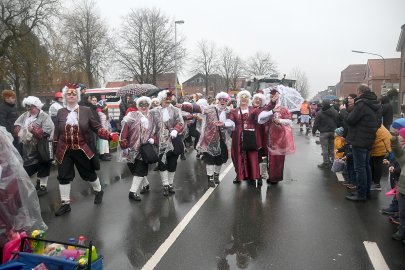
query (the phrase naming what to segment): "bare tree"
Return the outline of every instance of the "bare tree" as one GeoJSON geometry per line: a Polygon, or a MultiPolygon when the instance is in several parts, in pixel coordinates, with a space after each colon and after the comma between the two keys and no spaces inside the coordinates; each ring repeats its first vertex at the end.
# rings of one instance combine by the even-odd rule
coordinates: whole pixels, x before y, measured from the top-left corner
{"type": "MultiPolygon", "coordinates": [[[[218,57],[216,53],[216,47],[214,43],[209,43],[205,40],[202,40],[197,43],[197,51],[195,56],[192,61],[193,66],[192,71],[195,73],[203,73],[205,85],[206,93],[204,94],[208,95],[209,89],[209,81],[210,75],[214,74],[218,69],[218,57]]],[[[214,88],[214,95],[216,91],[214,88]]]]}
{"type": "Polygon", "coordinates": [[[177,63],[180,66],[185,56],[186,52],[182,45],[184,40],[179,39],[176,45],[174,41],[174,22],[170,22],[168,17],[161,13],[159,9],[144,9],[132,10],[127,16],[120,32],[120,42],[116,49],[117,57],[116,59],[120,66],[124,75],[135,79],[140,83],[149,83],[156,84],[157,76],[161,74],[174,71],[174,66],[175,48],[177,51],[177,63]]]}
{"type": "Polygon", "coordinates": [[[303,71],[298,67],[294,67],[291,73],[291,75],[296,81],[295,86],[297,90],[301,95],[305,100],[308,96],[309,92],[309,86],[308,79],[305,72],[303,71]]]}
{"type": "Polygon", "coordinates": [[[108,66],[108,61],[111,56],[112,48],[107,26],[99,14],[94,8],[96,4],[94,0],[83,0],[69,11],[64,15],[62,32],[68,52],[69,59],[67,60],[70,64],[71,68],[85,72],[89,87],[94,87],[102,76],[108,66]]]}
{"type": "Polygon", "coordinates": [[[225,81],[225,91],[229,90],[231,85],[232,75],[233,61],[235,57],[232,49],[228,47],[226,47],[221,51],[220,60],[220,70],[225,81]]]}
{"type": "Polygon", "coordinates": [[[53,15],[58,14],[59,0],[0,0],[0,57],[4,55],[7,49],[11,44],[11,42],[21,38],[34,30],[40,30],[49,26],[48,24],[53,15]]]}
{"type": "Polygon", "coordinates": [[[248,75],[254,76],[255,75],[268,75],[273,73],[277,73],[275,61],[274,63],[270,55],[270,53],[258,52],[254,55],[254,56],[250,57],[247,61],[247,70],[248,75]]]}
{"type": "Polygon", "coordinates": [[[238,80],[241,76],[245,70],[245,66],[243,61],[240,57],[236,56],[232,59],[231,72],[231,87],[234,91],[235,90],[238,88],[238,80]]]}

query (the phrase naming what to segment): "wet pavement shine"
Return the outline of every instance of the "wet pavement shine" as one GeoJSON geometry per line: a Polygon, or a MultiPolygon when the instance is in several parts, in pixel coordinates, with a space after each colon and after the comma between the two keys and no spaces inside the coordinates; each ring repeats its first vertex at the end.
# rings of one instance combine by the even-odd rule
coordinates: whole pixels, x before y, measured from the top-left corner
{"type": "Polygon", "coordinates": [[[316,165],[322,162],[320,146],[315,143],[316,138],[299,132],[296,125],[294,129],[297,152],[286,157],[284,180],[277,185],[268,186],[265,182],[260,189],[242,182],[239,186],[232,183],[235,174],[233,168],[223,177],[221,182],[204,202],[190,221],[164,253],[153,256],[173,231],[208,190],[204,162],[195,158],[195,151],[186,154],[187,160],[179,160],[175,180],[175,195],[164,198],[159,173],[151,170],[148,177],[151,189],[149,193],[142,195],[142,202],[133,202],[127,198],[132,179],[126,164],[115,162],[102,162],[99,176],[105,183],[105,194],[101,205],[93,205],[94,196],[88,185],[78,175],[72,184],[71,199],[72,212],[60,217],[53,216],[60,200],[55,167],[52,171],[48,186],[49,193],[40,199],[42,215],[49,228],[45,235],[47,239],[62,241],[82,235],[93,242],[98,252],[104,256],[104,270],[149,269],[150,264],[161,270],[205,269],[374,269],[363,242],[367,241],[376,242],[389,269],[405,269],[405,246],[390,237],[397,230],[379,210],[389,204],[390,199],[383,194],[390,189],[384,175],[382,181],[383,191],[373,191],[371,199],[364,203],[357,203],[344,200],[347,192],[334,173],[320,169],[316,165]],[[153,257],[154,263],[148,261],[153,257]]]}

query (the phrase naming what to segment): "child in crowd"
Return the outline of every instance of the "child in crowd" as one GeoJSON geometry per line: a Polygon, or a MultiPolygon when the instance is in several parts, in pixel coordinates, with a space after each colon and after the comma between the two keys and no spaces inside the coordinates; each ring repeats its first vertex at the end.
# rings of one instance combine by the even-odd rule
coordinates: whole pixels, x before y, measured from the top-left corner
{"type": "Polygon", "coordinates": [[[354,164],[352,152],[352,146],[346,142],[343,136],[344,132],[344,128],[340,127],[335,130],[335,156],[339,157],[342,156],[344,157],[346,161],[346,165],[344,170],[342,174],[344,175],[345,180],[343,183],[344,187],[345,186],[349,189],[355,189],[356,187],[356,180],[354,168],[354,164]],[[343,146],[342,144],[341,146],[342,141],[343,139],[343,146]],[[341,145],[340,147],[337,146],[341,145]]]}
{"type": "Polygon", "coordinates": [[[398,231],[392,235],[393,239],[401,241],[405,244],[405,170],[403,169],[405,165],[405,151],[400,142],[405,140],[405,128],[401,128],[398,132],[399,136],[394,136],[391,138],[392,150],[394,154],[395,158],[399,164],[401,168],[401,172],[399,178],[397,188],[397,193],[399,216],[399,223],[398,231]]]}
{"type": "MultiPolygon", "coordinates": [[[[389,171],[389,175],[390,185],[392,190],[396,189],[398,182],[400,176],[401,170],[399,163],[395,160],[394,156],[391,152],[383,161],[383,164],[388,165],[389,171]]],[[[393,196],[392,200],[390,204],[387,208],[382,209],[382,213],[388,215],[390,215],[390,221],[395,224],[399,225],[398,208],[398,202],[397,198],[395,194],[393,194],[393,196]]]]}
{"type": "Polygon", "coordinates": [[[337,172],[341,171],[340,168],[344,172],[346,169],[344,164],[343,169],[341,164],[343,164],[345,159],[346,159],[343,151],[339,153],[338,149],[342,148],[345,144],[345,140],[343,136],[343,127],[341,127],[336,129],[335,128],[334,148],[334,157],[335,157],[334,161],[334,165],[332,165],[332,170],[333,172],[337,172]]]}

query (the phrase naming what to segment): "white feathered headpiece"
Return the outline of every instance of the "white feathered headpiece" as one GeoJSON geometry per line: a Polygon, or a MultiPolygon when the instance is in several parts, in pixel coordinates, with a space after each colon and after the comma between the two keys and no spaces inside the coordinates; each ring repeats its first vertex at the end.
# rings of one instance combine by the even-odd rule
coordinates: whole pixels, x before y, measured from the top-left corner
{"type": "Polygon", "coordinates": [[[259,93],[255,93],[257,94],[254,94],[252,100],[254,100],[255,98],[259,98],[263,101],[262,102],[261,106],[265,106],[267,103],[267,99],[264,94],[259,93]]]}
{"type": "Polygon", "coordinates": [[[228,94],[225,92],[219,92],[216,96],[216,98],[217,100],[221,98],[229,99],[230,98],[228,94]]]}
{"type": "Polygon", "coordinates": [[[136,101],[136,106],[139,107],[139,103],[142,102],[147,102],[149,106],[151,105],[152,101],[150,98],[145,96],[143,96],[139,97],[136,101]]]}
{"type": "Polygon", "coordinates": [[[42,103],[38,97],[33,96],[29,96],[25,98],[24,98],[22,102],[23,107],[28,106],[32,106],[32,105],[40,109],[42,108],[44,104],[42,103]]]}
{"type": "Polygon", "coordinates": [[[70,83],[66,85],[62,88],[63,102],[65,106],[66,104],[66,98],[67,90],[70,89],[76,89],[77,98],[77,102],[79,103],[81,99],[81,87],[73,83],[70,83]]]}

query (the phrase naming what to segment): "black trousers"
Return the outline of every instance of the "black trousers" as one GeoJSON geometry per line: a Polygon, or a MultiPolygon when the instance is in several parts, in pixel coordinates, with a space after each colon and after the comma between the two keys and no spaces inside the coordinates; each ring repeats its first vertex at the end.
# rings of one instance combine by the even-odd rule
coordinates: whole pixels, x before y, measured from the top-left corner
{"type": "Polygon", "coordinates": [[[370,159],[370,164],[372,176],[372,180],[374,184],[380,184],[380,180],[382,175],[383,166],[383,162],[384,156],[371,156],[370,159]]]}
{"type": "Polygon", "coordinates": [[[177,162],[179,155],[176,155],[172,152],[174,151],[169,151],[166,155],[166,161],[164,164],[162,161],[163,154],[159,155],[158,170],[160,171],[164,171],[175,172],[177,167],[177,162]]]}
{"type": "Polygon", "coordinates": [[[68,184],[74,179],[75,173],[74,166],[76,167],[82,179],[89,182],[93,182],[97,180],[97,175],[90,159],[89,160],[82,150],[74,150],[70,149],[66,151],[62,164],[58,165],[58,180],[61,185],[68,184]]]}
{"type": "Polygon", "coordinates": [[[149,165],[141,160],[137,159],[135,159],[134,163],[127,163],[127,165],[132,175],[136,176],[141,177],[147,176],[148,172],[148,167],[149,165]]]}
{"type": "Polygon", "coordinates": [[[37,173],[37,177],[46,177],[50,175],[51,162],[41,162],[43,163],[39,163],[27,166],[24,166],[24,168],[30,177],[36,173],[37,173]]]}

